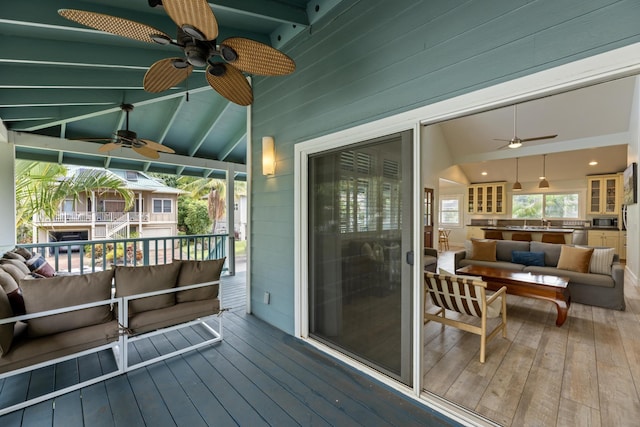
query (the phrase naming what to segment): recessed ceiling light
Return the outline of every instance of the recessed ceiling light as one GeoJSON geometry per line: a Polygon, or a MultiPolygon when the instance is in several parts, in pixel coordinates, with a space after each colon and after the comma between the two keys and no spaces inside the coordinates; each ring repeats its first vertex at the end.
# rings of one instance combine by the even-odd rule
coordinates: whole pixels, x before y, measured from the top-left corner
{"type": "Polygon", "coordinates": [[[488,172],[484,171],[480,173],[482,174],[481,175],[485,176],[488,174],[486,173],[488,172]]]}
{"type": "Polygon", "coordinates": [[[598,164],[598,162],[596,161],[591,161],[587,164],[589,164],[589,166],[594,166],[598,164]]]}

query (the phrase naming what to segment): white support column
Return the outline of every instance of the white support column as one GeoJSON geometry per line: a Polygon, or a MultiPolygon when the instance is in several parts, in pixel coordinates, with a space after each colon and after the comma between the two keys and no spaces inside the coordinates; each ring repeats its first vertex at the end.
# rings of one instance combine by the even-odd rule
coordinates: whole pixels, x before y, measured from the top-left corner
{"type": "Polygon", "coordinates": [[[226,202],[227,220],[228,244],[227,249],[228,271],[230,275],[235,275],[235,235],[234,194],[234,186],[235,170],[232,165],[231,165],[227,171],[226,182],[226,202]]]}
{"type": "Polygon", "coordinates": [[[142,192],[141,192],[139,193],[138,194],[138,237],[142,238],[143,237],[142,222],[143,208],[142,204],[143,200],[142,196],[142,192]]]}
{"type": "Polygon", "coordinates": [[[7,134],[3,124],[0,121],[0,181],[6,185],[0,185],[0,198],[3,202],[0,212],[0,224],[4,224],[0,229],[0,254],[14,248],[16,243],[16,212],[15,189],[15,145],[6,141],[12,134],[7,134]]]}
{"type": "Polygon", "coordinates": [[[89,240],[93,240],[95,239],[96,217],[97,203],[95,191],[91,190],[91,235],[89,239],[89,240]]]}

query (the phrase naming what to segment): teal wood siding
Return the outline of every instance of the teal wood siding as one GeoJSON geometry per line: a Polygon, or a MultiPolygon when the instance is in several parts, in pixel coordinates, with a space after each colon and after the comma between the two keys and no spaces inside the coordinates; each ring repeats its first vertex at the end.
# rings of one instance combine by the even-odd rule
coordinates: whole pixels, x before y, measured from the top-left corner
{"type": "Polygon", "coordinates": [[[294,328],[294,255],[293,156],[295,143],[409,110],[627,45],[640,42],[640,1],[586,0],[565,1],[549,0],[507,0],[351,1],[345,0],[335,11],[292,42],[285,50],[297,63],[297,72],[287,77],[254,78],[252,210],[251,224],[252,264],[251,269],[252,311],[258,316],[290,334],[294,328]],[[265,178],[261,172],[261,138],[265,135],[275,136],[277,160],[276,177],[265,178]],[[262,303],[265,290],[271,294],[271,304],[262,303]]]}

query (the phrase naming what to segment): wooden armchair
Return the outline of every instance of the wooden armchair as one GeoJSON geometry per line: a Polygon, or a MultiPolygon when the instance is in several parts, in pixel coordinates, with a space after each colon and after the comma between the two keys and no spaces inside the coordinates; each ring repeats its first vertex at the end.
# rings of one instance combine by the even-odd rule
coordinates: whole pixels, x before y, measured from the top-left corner
{"type": "Polygon", "coordinates": [[[424,322],[433,321],[458,328],[465,331],[480,335],[481,339],[480,346],[480,362],[485,363],[485,355],[486,343],[502,330],[502,337],[506,337],[506,287],[502,287],[498,291],[487,297],[486,292],[486,283],[479,278],[478,279],[461,276],[442,275],[424,271],[425,290],[424,297],[424,322]],[[458,320],[446,318],[444,313],[449,310],[476,317],[481,318],[481,325],[477,326],[458,320]],[[491,332],[487,332],[487,319],[501,317],[501,321],[491,332]],[[426,312],[428,294],[434,306],[441,307],[434,313],[426,312]]]}

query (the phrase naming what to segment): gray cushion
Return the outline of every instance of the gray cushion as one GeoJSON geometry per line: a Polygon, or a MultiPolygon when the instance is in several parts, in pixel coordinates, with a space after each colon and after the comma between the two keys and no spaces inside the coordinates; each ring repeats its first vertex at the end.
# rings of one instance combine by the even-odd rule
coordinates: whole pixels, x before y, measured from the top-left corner
{"type": "Polygon", "coordinates": [[[129,328],[136,334],[144,333],[150,331],[179,324],[218,313],[220,305],[218,299],[209,299],[211,300],[194,301],[177,304],[166,308],[138,313],[129,319],[129,328]]]}
{"type": "Polygon", "coordinates": [[[608,288],[612,288],[616,285],[612,277],[613,276],[599,274],[583,273],[567,270],[563,270],[552,267],[528,266],[524,268],[524,272],[529,272],[537,274],[544,274],[557,276],[561,276],[569,278],[570,284],[575,284],[596,286],[608,288]]]}
{"type": "MultiPolygon", "coordinates": [[[[74,276],[59,277],[19,281],[23,292],[27,314],[109,299],[111,294],[113,270],[74,276]]],[[[28,333],[29,337],[35,337],[53,334],[96,324],[108,322],[113,318],[109,304],[96,307],[28,320],[28,333]]]]}
{"type": "Polygon", "coordinates": [[[498,240],[496,247],[496,259],[499,261],[503,261],[510,262],[512,259],[512,251],[529,251],[529,242],[521,241],[502,240],[498,240]]]}
{"type": "MultiPolygon", "coordinates": [[[[197,261],[182,261],[177,281],[177,286],[184,286],[219,280],[226,257],[220,259],[197,261]]],[[[177,303],[217,298],[219,289],[219,284],[202,288],[178,292],[176,294],[176,299],[177,303]]]]}
{"type": "Polygon", "coordinates": [[[30,274],[30,271],[26,264],[17,260],[7,259],[2,259],[0,262],[0,266],[12,275],[16,281],[18,281],[26,276],[30,274]]]}
{"type": "Polygon", "coordinates": [[[545,266],[556,267],[558,263],[560,257],[561,249],[563,245],[557,244],[540,242],[536,241],[531,241],[530,252],[545,252],[545,266]]]}
{"type": "MultiPolygon", "coordinates": [[[[181,265],[181,261],[162,265],[129,267],[115,266],[115,276],[116,296],[121,297],[174,288],[176,284],[181,265]]],[[[167,293],[167,294],[144,298],[131,301],[128,308],[129,316],[136,314],[134,313],[163,308],[174,305],[176,301],[174,293],[167,293]]]]}
{"type": "Polygon", "coordinates": [[[461,259],[459,267],[463,267],[469,265],[475,265],[495,268],[499,268],[511,270],[521,271],[525,266],[521,264],[517,264],[509,262],[501,261],[495,261],[497,262],[489,261],[472,260],[466,259],[461,259]]]}
{"type": "Polygon", "coordinates": [[[3,258],[8,259],[14,259],[23,262],[23,263],[26,262],[26,258],[21,255],[13,251],[9,251],[4,254],[3,253],[3,258]]]}

